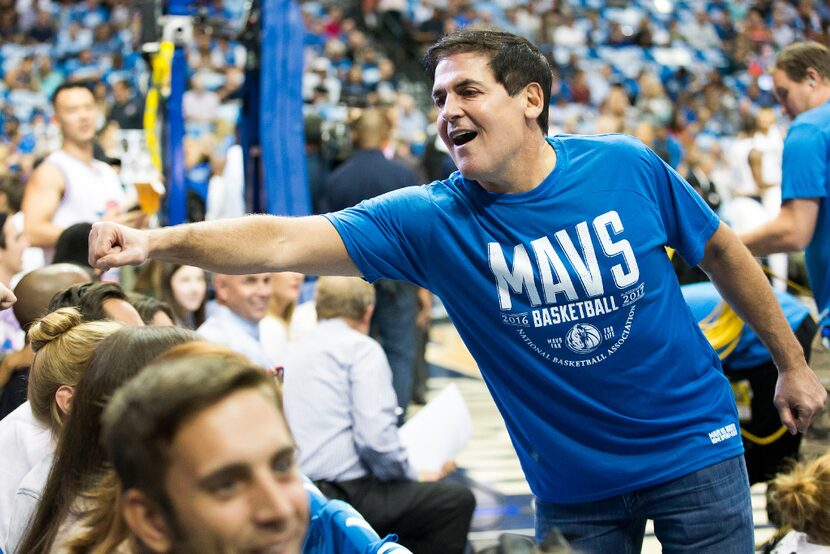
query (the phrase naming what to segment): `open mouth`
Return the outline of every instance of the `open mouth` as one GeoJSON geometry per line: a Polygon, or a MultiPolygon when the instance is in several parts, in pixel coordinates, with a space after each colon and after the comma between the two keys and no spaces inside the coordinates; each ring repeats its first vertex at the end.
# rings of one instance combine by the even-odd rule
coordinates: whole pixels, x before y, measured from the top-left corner
{"type": "Polygon", "coordinates": [[[460,146],[469,142],[477,137],[478,133],[474,131],[459,131],[451,134],[450,138],[452,142],[455,146],[460,146]]]}

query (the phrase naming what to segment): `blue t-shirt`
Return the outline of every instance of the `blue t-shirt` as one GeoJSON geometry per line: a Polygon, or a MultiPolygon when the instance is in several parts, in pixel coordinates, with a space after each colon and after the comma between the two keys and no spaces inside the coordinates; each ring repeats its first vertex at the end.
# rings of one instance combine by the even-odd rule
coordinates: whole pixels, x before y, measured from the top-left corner
{"type": "Polygon", "coordinates": [[[351,257],[366,279],[389,278],[407,280],[437,293],[476,361],[505,422],[533,493],[543,501],[565,503],[593,501],[668,481],[743,452],[733,397],[718,360],[684,302],[664,246],[673,246],[691,265],[700,262],[707,241],[720,224],[717,217],[682,178],[639,141],[623,136],[558,136],[548,140],[558,155],[555,170],[532,191],[510,195],[489,193],[457,172],[444,181],[396,191],[327,216],[341,235],[351,257]]]}
{"type": "MultiPolygon", "coordinates": [[[[770,353],[749,325],[743,325],[738,344],[728,356],[722,360],[723,367],[727,369],[749,369],[772,361],[770,353]]],[[[711,314],[722,300],[720,294],[712,283],[704,282],[682,286],[682,293],[696,320],[701,321],[711,314]]],[[[808,308],[795,297],[785,292],[774,290],[774,293],[791,328],[795,331],[810,314],[808,308]]]]}
{"type": "Polygon", "coordinates": [[[388,535],[382,540],[367,521],[348,503],[338,500],[329,500],[307,477],[303,476],[304,486],[308,494],[309,502],[309,522],[301,554],[412,554],[408,549],[396,543],[397,535],[388,535]]]}
{"type": "Polygon", "coordinates": [[[783,155],[782,201],[799,198],[817,198],[821,201],[813,238],[804,253],[809,277],[819,311],[823,314],[830,306],[830,211],[825,200],[830,186],[830,102],[803,113],[795,118],[785,140],[783,155]]]}

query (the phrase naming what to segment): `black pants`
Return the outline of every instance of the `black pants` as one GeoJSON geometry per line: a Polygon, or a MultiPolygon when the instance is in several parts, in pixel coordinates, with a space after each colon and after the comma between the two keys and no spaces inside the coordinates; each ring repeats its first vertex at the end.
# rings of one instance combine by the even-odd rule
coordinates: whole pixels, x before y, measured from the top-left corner
{"type": "MultiPolygon", "coordinates": [[[[778,373],[774,363],[770,361],[755,367],[737,370],[724,369],[730,382],[748,380],[752,395],[750,404],[752,415],[750,422],[741,422],[742,428],[758,437],[767,437],[776,432],[782,425],[778,411],[773,402],[778,373]]],[[[802,433],[792,435],[787,432],[770,444],[763,445],[744,438],[745,456],[750,483],[768,481],[786,467],[787,460],[797,458],[802,433]]],[[[812,318],[808,316],[794,332],[803,348],[806,356],[809,361],[810,343],[818,328],[812,318]]]]}
{"type": "Polygon", "coordinates": [[[391,533],[397,533],[400,543],[408,548],[415,554],[460,554],[464,552],[473,511],[475,507],[475,498],[469,488],[461,484],[446,480],[431,482],[396,481],[384,482],[370,477],[338,483],[323,481],[314,482],[327,497],[342,500],[352,505],[382,537],[391,533]]]}

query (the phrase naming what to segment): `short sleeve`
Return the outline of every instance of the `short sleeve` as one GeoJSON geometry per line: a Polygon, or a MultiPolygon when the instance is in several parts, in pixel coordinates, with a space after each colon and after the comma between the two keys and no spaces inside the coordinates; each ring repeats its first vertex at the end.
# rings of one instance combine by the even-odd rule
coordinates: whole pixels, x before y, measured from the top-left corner
{"type": "Polygon", "coordinates": [[[646,149],[647,161],[651,168],[652,178],[652,189],[665,230],[668,246],[676,250],[689,265],[697,265],[703,257],[706,244],[720,224],[719,218],[686,181],[651,150],[646,149]]]}
{"type": "Polygon", "coordinates": [[[325,215],[339,233],[352,259],[366,280],[372,282],[381,278],[409,281],[421,286],[425,285],[432,228],[431,224],[433,205],[429,197],[428,186],[416,186],[397,190],[360,203],[356,206],[325,215]]]}
{"type": "Polygon", "coordinates": [[[808,124],[795,124],[790,130],[786,139],[783,154],[782,199],[786,200],[798,198],[817,198],[827,196],[828,162],[828,146],[826,136],[815,126],[808,124]]]}

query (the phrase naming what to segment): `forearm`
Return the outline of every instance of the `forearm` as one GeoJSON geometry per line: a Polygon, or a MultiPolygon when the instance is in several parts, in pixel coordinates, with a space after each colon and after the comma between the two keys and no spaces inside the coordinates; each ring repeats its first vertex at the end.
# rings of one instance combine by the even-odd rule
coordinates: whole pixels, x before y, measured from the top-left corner
{"type": "Polygon", "coordinates": [[[802,348],[796,339],[763,272],[747,250],[740,243],[726,226],[722,226],[717,233],[726,233],[727,240],[711,241],[707,246],[705,258],[700,266],[708,275],[722,296],[742,319],[749,324],[770,352],[780,371],[800,365],[806,365],[802,348]]]}
{"type": "Polygon", "coordinates": [[[804,249],[803,245],[786,220],[779,217],[771,221],[738,236],[754,256],[764,256],[775,253],[796,251],[804,249]]]}
{"type": "Polygon", "coordinates": [[[350,257],[340,236],[332,224],[322,216],[282,217],[263,215],[251,215],[238,218],[196,223],[149,231],[146,236],[147,256],[161,260],[198,266],[213,271],[230,274],[247,274],[269,272],[294,271],[306,274],[360,276],[359,272],[350,257]]]}
{"type": "Polygon", "coordinates": [[[211,271],[229,274],[249,274],[281,270],[278,258],[281,225],[278,217],[261,215],[254,215],[237,218],[196,223],[170,227],[149,231],[148,238],[149,256],[158,260],[202,267],[211,271]]]}
{"type": "Polygon", "coordinates": [[[750,250],[756,257],[780,252],[802,251],[812,240],[820,207],[819,200],[814,198],[789,199],[783,203],[780,211],[774,219],[756,228],[742,234],[738,237],[750,250]]]}

